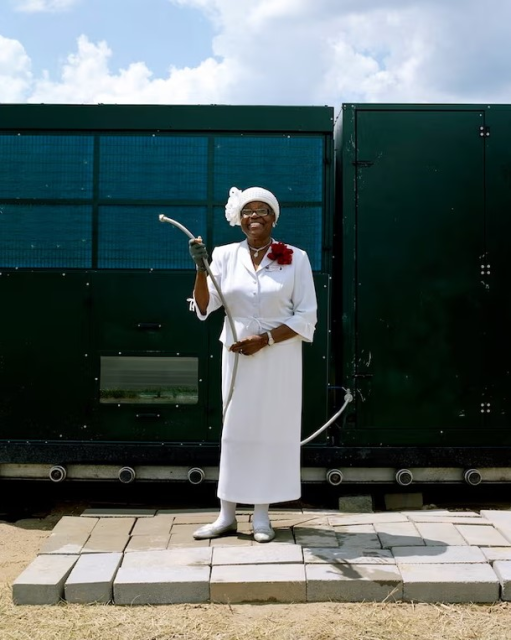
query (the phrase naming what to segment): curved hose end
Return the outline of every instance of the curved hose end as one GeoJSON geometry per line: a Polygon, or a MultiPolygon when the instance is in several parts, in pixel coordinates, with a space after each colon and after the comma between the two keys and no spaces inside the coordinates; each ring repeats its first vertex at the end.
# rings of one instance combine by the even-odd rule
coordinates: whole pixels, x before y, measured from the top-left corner
{"type": "Polygon", "coordinates": [[[160,214],[158,217],[158,218],[160,222],[164,222],[165,221],[165,217],[164,214],[160,214]]]}

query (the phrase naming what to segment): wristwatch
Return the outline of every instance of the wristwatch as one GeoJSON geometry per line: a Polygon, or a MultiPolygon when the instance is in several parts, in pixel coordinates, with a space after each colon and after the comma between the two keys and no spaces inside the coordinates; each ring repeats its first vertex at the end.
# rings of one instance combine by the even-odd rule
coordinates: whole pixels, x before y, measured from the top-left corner
{"type": "Polygon", "coordinates": [[[268,341],[267,345],[270,346],[272,346],[275,342],[275,341],[270,331],[267,331],[268,341]]]}

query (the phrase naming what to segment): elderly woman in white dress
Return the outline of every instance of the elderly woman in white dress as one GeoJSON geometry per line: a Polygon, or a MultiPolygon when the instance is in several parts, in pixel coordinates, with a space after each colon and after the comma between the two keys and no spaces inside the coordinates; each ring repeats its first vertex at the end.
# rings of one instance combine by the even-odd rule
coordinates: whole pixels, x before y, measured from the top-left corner
{"type": "MultiPolygon", "coordinates": [[[[315,327],[317,304],[310,262],[305,251],[273,240],[272,233],[280,214],[279,202],[271,192],[257,186],[243,191],[233,188],[226,206],[226,216],[231,225],[240,225],[246,239],[241,242],[218,247],[213,251],[211,270],[218,283],[234,321],[237,337],[235,342],[229,323],[225,320],[220,339],[223,344],[222,369],[222,393],[225,404],[231,382],[235,353],[240,354],[233,396],[225,412],[222,436],[218,491],[221,508],[218,520],[199,529],[193,534],[196,539],[214,538],[236,532],[236,503],[254,504],[253,525],[254,540],[267,543],[275,537],[269,518],[269,504],[297,500],[301,494],[300,469],[300,449],[302,394],[302,342],[312,342],[315,327]]],[[[208,255],[200,237],[190,241],[190,252],[197,265],[194,298],[197,315],[202,321],[222,305],[218,294],[205,270],[203,259],[208,255]]]]}

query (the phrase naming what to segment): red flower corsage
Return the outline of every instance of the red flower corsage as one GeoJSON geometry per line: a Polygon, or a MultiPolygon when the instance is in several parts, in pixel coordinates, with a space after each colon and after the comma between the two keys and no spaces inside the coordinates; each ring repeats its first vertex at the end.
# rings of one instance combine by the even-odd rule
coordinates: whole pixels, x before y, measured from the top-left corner
{"type": "Polygon", "coordinates": [[[285,243],[281,242],[276,242],[271,244],[270,251],[267,255],[269,259],[273,260],[277,260],[277,263],[283,265],[287,265],[292,263],[292,258],[293,250],[288,247],[285,243]]]}

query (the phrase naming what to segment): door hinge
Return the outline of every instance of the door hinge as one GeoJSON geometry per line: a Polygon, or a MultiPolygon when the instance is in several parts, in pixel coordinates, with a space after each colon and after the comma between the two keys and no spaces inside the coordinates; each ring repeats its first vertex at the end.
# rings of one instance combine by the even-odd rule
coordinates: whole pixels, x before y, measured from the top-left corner
{"type": "Polygon", "coordinates": [[[481,264],[480,266],[481,270],[480,274],[483,275],[491,275],[491,265],[489,264],[481,264]]]}
{"type": "Polygon", "coordinates": [[[482,137],[490,137],[490,127],[481,125],[479,128],[479,136],[482,137]]]}

